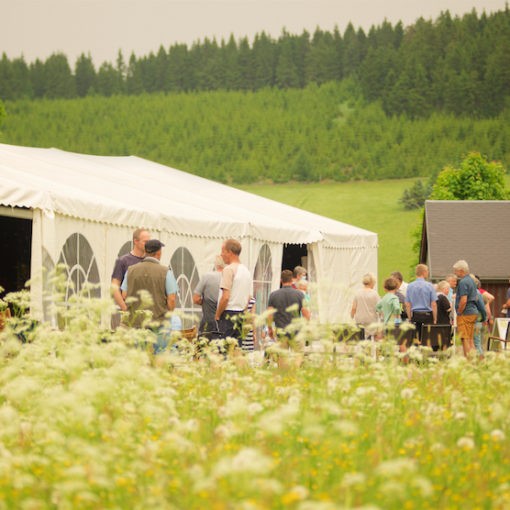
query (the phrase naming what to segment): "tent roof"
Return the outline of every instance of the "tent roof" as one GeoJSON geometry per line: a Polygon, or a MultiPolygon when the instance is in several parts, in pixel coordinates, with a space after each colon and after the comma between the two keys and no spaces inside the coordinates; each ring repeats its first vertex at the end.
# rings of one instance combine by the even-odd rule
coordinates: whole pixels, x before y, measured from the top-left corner
{"type": "Polygon", "coordinates": [[[96,156],[72,153],[56,149],[30,148],[0,144],[0,204],[12,207],[25,207],[89,220],[133,227],[141,226],[187,235],[219,238],[248,236],[262,240],[301,244],[324,240],[327,245],[346,247],[365,245],[369,247],[377,247],[377,235],[362,229],[270,200],[209,180],[134,156],[124,157],[96,156]]]}
{"type": "Polygon", "coordinates": [[[442,278],[452,272],[452,267],[455,262],[462,259],[468,262],[471,270],[485,280],[508,279],[510,271],[510,201],[425,201],[425,213],[420,260],[430,265],[430,276],[435,279],[442,278]]]}

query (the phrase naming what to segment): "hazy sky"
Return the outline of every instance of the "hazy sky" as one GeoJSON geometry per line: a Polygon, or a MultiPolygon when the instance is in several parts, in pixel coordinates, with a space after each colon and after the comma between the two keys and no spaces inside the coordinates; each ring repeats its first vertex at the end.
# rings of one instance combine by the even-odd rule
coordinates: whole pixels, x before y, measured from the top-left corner
{"type": "Polygon", "coordinates": [[[177,42],[190,44],[195,41],[216,37],[218,41],[232,34],[237,38],[247,35],[251,41],[254,34],[264,31],[274,37],[278,37],[284,27],[291,33],[301,33],[304,28],[311,32],[318,26],[325,30],[332,30],[336,24],[342,33],[350,20],[356,27],[368,28],[381,23],[385,18],[393,23],[401,20],[405,25],[412,24],[419,16],[433,20],[444,10],[449,10],[452,15],[461,15],[475,8],[479,14],[484,10],[488,13],[504,9],[506,0],[0,0],[0,53],[5,52],[10,59],[23,55],[28,63],[38,58],[45,59],[53,53],[60,51],[66,54],[72,67],[80,53],[90,53],[97,68],[104,61],[114,62],[119,49],[123,51],[126,61],[133,50],[137,56],[147,55],[150,51],[156,52],[161,44],[166,48],[177,42]]]}

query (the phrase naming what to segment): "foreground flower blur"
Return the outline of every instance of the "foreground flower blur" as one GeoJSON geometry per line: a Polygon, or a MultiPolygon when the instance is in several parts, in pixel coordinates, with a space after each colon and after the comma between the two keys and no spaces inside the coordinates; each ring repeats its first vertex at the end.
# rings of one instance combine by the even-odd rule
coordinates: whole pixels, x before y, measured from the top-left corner
{"type": "Polygon", "coordinates": [[[68,320],[66,329],[58,330],[39,324],[25,344],[9,327],[0,334],[0,508],[40,509],[159,508],[191,509],[218,508],[274,509],[415,508],[510,508],[510,446],[508,442],[510,398],[510,357],[489,354],[483,362],[468,362],[456,356],[427,364],[426,356],[417,354],[406,364],[386,346],[384,357],[373,357],[370,344],[349,355],[332,348],[283,369],[275,363],[239,363],[237,358],[214,354],[197,360],[184,351],[182,356],[171,351],[155,358],[150,352],[150,339],[144,331],[119,330],[105,334],[92,320],[68,320]]]}

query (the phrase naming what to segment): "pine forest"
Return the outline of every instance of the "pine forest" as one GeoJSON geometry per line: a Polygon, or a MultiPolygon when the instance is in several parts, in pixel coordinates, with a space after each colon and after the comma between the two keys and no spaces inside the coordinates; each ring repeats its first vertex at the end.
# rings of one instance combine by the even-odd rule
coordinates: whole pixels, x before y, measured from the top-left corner
{"type": "Polygon", "coordinates": [[[0,142],[43,147],[52,146],[78,152],[119,155],[133,154],[220,181],[232,183],[380,179],[436,175],[445,164],[457,164],[468,151],[477,151],[510,167],[510,11],[508,7],[491,15],[474,11],[455,18],[445,11],[435,20],[418,19],[409,27],[385,21],[365,32],[349,24],[343,33],[318,29],[313,33],[291,34],[284,30],[277,40],[261,32],[252,39],[204,40],[191,45],[177,44],[140,58],[133,54],[126,60],[120,51],[115,63],[103,62],[97,70],[90,56],[81,54],[72,69],[65,54],[53,54],[44,61],[26,62],[22,56],[10,60],[4,53],[0,62],[0,98],[6,110],[3,119],[0,102],[0,142]]]}

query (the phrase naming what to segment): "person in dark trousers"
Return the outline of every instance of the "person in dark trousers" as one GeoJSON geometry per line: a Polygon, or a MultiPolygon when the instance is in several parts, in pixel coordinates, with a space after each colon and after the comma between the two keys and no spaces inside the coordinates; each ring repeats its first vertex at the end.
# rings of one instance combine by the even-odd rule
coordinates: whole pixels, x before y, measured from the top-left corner
{"type": "Polygon", "coordinates": [[[242,316],[246,309],[253,290],[253,282],[251,273],[247,267],[241,263],[240,258],[242,247],[239,241],[233,239],[229,239],[223,243],[221,251],[221,256],[226,265],[222,273],[220,284],[221,293],[216,310],[215,317],[217,324],[217,330],[222,338],[232,337],[236,339],[240,348],[242,347],[242,316]]]}
{"type": "MultiPolygon", "coordinates": [[[[140,262],[144,259],[145,251],[145,242],[150,239],[150,234],[148,230],[144,228],[138,228],[133,232],[132,239],[132,248],[130,252],[116,259],[111,278],[111,293],[116,305],[120,311],[127,311],[127,307],[122,294],[120,287],[129,267],[140,262]]],[[[113,329],[117,328],[120,323],[120,314],[118,313],[112,316],[111,324],[113,329]]]]}
{"type": "Polygon", "coordinates": [[[428,266],[424,264],[418,264],[415,271],[416,279],[408,285],[406,295],[406,309],[407,315],[416,328],[420,342],[422,338],[422,324],[437,324],[437,294],[432,284],[426,280],[429,274],[428,266]]]}
{"type": "Polygon", "coordinates": [[[150,239],[145,244],[145,256],[142,262],[129,267],[121,286],[123,297],[132,299],[128,306],[129,315],[128,325],[137,328],[145,327],[157,334],[157,342],[154,347],[154,354],[164,351],[168,345],[170,329],[168,325],[167,313],[174,311],[178,289],[176,280],[171,270],[166,266],[160,263],[163,243],[156,239],[150,239]],[[143,292],[150,294],[151,302],[144,303],[143,292]]]}
{"type": "Polygon", "coordinates": [[[310,315],[310,311],[303,306],[304,300],[304,294],[300,291],[293,288],[293,273],[289,270],[283,270],[281,274],[281,288],[272,292],[269,297],[268,304],[268,309],[272,311],[268,318],[268,328],[269,334],[273,339],[283,335],[285,328],[290,325],[293,319],[302,316],[309,321],[310,315]],[[273,322],[276,330],[273,329],[273,322]]]}
{"type": "Polygon", "coordinates": [[[194,291],[193,298],[193,302],[202,307],[202,317],[198,331],[199,336],[204,336],[211,340],[213,332],[217,334],[215,317],[220,289],[220,285],[222,273],[225,264],[221,256],[219,255],[215,257],[214,271],[208,272],[203,275],[194,291]]]}

